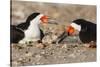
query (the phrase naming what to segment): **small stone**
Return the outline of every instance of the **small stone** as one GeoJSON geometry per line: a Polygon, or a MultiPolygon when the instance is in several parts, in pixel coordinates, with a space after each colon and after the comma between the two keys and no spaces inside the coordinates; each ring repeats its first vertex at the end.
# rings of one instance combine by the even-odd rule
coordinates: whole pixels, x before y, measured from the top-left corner
{"type": "Polygon", "coordinates": [[[20,58],[19,57],[18,61],[22,61],[24,59],[20,58]]]}
{"type": "Polygon", "coordinates": [[[90,44],[85,44],[82,46],[89,48],[96,48],[96,45],[94,44],[92,44],[88,43],[90,44]]]}
{"type": "Polygon", "coordinates": [[[34,57],[38,58],[41,58],[40,54],[39,54],[34,57]]]}
{"type": "Polygon", "coordinates": [[[17,66],[18,64],[18,62],[17,61],[13,61],[12,63],[13,65],[11,66],[17,66]]]}
{"type": "Polygon", "coordinates": [[[45,45],[41,43],[35,46],[38,48],[42,48],[41,49],[45,48],[45,45]]]}
{"type": "Polygon", "coordinates": [[[40,60],[42,56],[39,54],[35,56],[36,61],[39,61],[40,60]]]}
{"type": "Polygon", "coordinates": [[[69,57],[74,58],[76,57],[75,54],[70,54],[69,57]]]}
{"type": "Polygon", "coordinates": [[[28,57],[32,56],[32,53],[27,53],[24,55],[28,57]]]}
{"type": "Polygon", "coordinates": [[[65,44],[61,47],[63,48],[67,48],[67,45],[65,44]]]}
{"type": "Polygon", "coordinates": [[[41,51],[41,54],[45,54],[44,50],[42,53],[41,51]]]}

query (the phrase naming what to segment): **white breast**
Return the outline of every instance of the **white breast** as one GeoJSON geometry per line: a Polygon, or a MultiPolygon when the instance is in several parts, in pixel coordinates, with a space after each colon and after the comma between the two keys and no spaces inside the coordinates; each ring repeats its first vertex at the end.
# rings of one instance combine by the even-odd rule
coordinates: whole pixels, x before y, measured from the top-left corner
{"type": "Polygon", "coordinates": [[[40,33],[39,26],[37,25],[30,25],[30,28],[29,26],[28,30],[25,31],[25,37],[29,39],[40,39],[40,33]]]}

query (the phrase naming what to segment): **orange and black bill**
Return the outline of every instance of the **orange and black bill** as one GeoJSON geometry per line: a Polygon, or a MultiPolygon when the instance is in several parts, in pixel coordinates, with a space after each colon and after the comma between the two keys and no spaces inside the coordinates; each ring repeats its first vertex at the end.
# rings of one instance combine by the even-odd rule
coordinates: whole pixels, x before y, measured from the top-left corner
{"type": "Polygon", "coordinates": [[[67,30],[68,35],[74,35],[72,34],[76,31],[75,30],[72,26],[68,26],[66,32],[67,30]]]}
{"type": "Polygon", "coordinates": [[[41,20],[43,24],[47,24],[48,22],[48,16],[45,15],[41,17],[40,20],[41,20]]]}

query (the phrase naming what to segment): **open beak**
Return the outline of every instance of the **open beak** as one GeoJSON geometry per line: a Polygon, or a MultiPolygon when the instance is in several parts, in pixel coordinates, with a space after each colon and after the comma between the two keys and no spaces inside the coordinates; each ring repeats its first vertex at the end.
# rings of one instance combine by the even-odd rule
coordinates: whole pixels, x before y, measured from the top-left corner
{"type": "Polygon", "coordinates": [[[68,35],[74,35],[72,34],[76,31],[75,30],[72,26],[68,26],[66,32],[67,30],[68,35]]]}
{"type": "Polygon", "coordinates": [[[48,22],[48,16],[44,16],[46,15],[42,16],[40,19],[42,22],[42,24],[47,24],[48,22]]]}

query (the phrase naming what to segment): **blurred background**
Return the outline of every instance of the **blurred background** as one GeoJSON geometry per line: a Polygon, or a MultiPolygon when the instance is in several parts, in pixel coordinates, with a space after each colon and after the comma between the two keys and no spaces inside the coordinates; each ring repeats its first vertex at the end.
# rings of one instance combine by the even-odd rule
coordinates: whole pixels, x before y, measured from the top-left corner
{"type": "Polygon", "coordinates": [[[61,4],[53,3],[48,3],[40,2],[22,1],[12,0],[12,7],[11,5],[12,11],[11,17],[12,19],[12,24],[16,25],[17,24],[21,22],[24,22],[29,15],[34,12],[39,12],[47,15],[53,19],[54,19],[59,23],[64,24],[62,23],[66,24],[69,23],[73,20],[78,19],[76,18],[81,18],[86,19],[95,23],[96,21],[96,6],[94,5],[79,5],[71,4],[67,4],[59,3],[61,4]]]}

